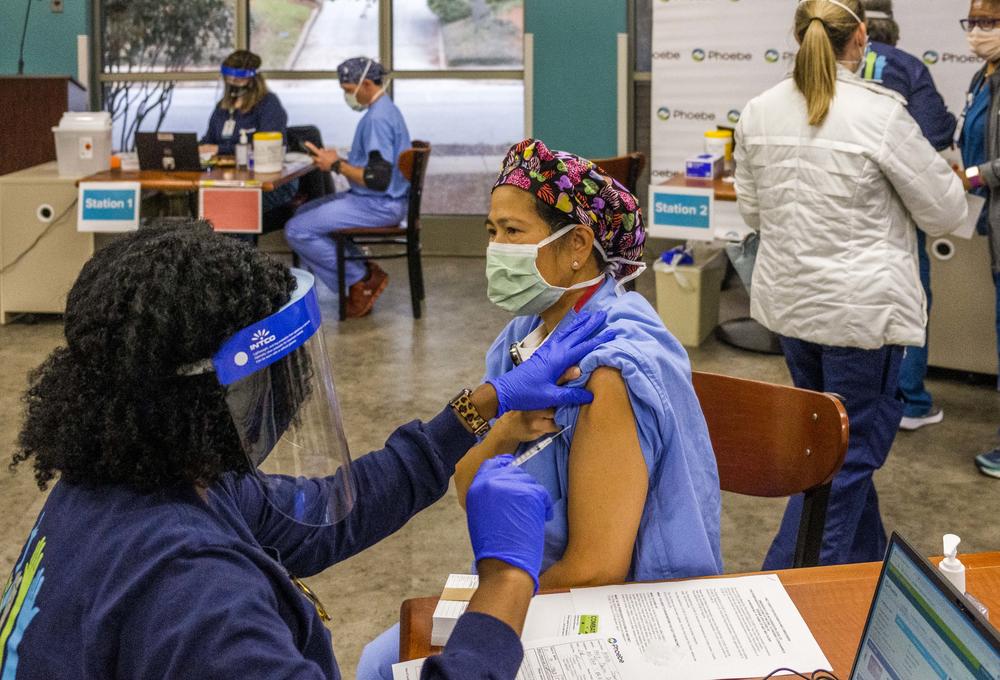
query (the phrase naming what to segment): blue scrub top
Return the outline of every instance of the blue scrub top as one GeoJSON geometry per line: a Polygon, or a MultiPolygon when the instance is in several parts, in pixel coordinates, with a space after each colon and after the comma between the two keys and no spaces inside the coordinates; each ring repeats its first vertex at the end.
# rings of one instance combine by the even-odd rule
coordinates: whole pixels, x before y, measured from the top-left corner
{"type": "Polygon", "coordinates": [[[253,109],[245,113],[238,110],[230,111],[216,106],[210,118],[207,132],[201,140],[200,144],[218,144],[220,155],[231,155],[235,153],[235,145],[239,142],[241,129],[248,130],[248,141],[252,141],[252,132],[281,132],[287,144],[287,114],[280,101],[274,93],[269,92],[253,109]],[[232,135],[223,136],[223,131],[226,121],[232,116],[235,122],[232,135]]]}
{"type": "MultiPolygon", "coordinates": [[[[582,377],[571,385],[584,386],[595,368],[606,366],[620,370],[626,384],[649,477],[646,500],[634,548],[628,581],[640,581],[718,574],[722,571],[720,540],[720,490],[716,462],[707,427],[691,381],[691,367],[685,350],[663,325],[656,312],[639,293],[616,294],[615,281],[609,278],[582,309],[607,311],[607,328],[617,330],[618,337],[595,350],[581,362],[582,377]]],[[[543,571],[562,558],[568,543],[567,495],[569,484],[569,455],[579,407],[562,407],[556,411],[556,423],[569,428],[553,444],[522,466],[549,490],[554,502],[554,519],[547,523],[543,571]]],[[[516,317],[495,340],[486,357],[486,379],[493,378],[513,369],[509,346],[524,339],[541,321],[540,317],[516,317]]],[[[521,446],[519,452],[531,446],[530,442],[521,446]]]]}
{"type": "MultiPolygon", "coordinates": [[[[971,97],[965,112],[965,118],[959,144],[964,168],[969,168],[984,164],[989,161],[987,154],[987,125],[991,100],[991,90],[984,77],[980,75],[974,80],[969,93],[971,97]]],[[[985,205],[977,223],[977,232],[983,235],[989,234],[988,216],[989,210],[985,205]]],[[[978,195],[989,199],[990,195],[986,186],[971,190],[978,195]]]]}
{"type": "Polygon", "coordinates": [[[357,126],[347,162],[351,166],[363,168],[368,164],[369,154],[377,150],[385,160],[393,165],[392,179],[387,190],[383,192],[373,190],[363,186],[352,185],[351,192],[361,195],[387,197],[395,199],[406,197],[409,189],[409,183],[398,169],[398,160],[401,153],[411,147],[411,139],[404,119],[399,109],[387,94],[383,94],[370,105],[357,126]]]}

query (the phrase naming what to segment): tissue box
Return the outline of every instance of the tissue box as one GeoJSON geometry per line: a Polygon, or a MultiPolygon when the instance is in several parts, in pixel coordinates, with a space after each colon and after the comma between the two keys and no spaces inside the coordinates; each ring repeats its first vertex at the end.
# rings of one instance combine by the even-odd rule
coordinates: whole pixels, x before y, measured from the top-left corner
{"type": "Polygon", "coordinates": [[[724,156],[717,154],[711,154],[705,153],[688,159],[686,162],[686,169],[685,174],[687,178],[695,179],[710,180],[716,179],[722,175],[724,166],[724,156]]]}

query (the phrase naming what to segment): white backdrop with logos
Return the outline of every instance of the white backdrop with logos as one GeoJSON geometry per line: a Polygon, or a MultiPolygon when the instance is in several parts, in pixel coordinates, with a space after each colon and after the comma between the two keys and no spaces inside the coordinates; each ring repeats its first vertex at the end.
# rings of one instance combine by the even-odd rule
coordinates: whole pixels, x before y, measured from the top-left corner
{"type": "MultiPolygon", "coordinates": [[[[796,0],[655,0],[653,15],[652,132],[652,182],[658,183],[684,168],[684,159],[703,151],[703,133],[719,125],[734,126],[747,101],[780,81],[793,68],[796,46],[791,29],[796,0]]],[[[895,0],[894,11],[902,32],[899,47],[925,60],[951,111],[959,115],[964,107],[966,87],[981,63],[970,51],[958,21],[969,12],[966,0],[895,0]]]]}

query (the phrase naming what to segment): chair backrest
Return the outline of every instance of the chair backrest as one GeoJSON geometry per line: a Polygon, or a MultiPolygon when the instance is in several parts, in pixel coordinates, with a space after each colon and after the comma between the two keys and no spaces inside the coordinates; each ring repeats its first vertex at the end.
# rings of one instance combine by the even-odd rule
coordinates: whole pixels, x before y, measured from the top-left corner
{"type": "Polygon", "coordinates": [[[848,445],[848,420],[846,411],[838,399],[830,395],[756,381],[706,373],[693,372],[693,383],[705,417],[717,461],[721,490],[758,497],[781,497],[804,493],[792,564],[793,568],[819,565],[823,541],[827,506],[832,480],[843,464],[848,445]]]}
{"type": "MultiPolygon", "coordinates": [[[[299,192],[309,200],[320,197],[334,192],[334,186],[331,174],[327,172],[316,171],[299,178],[299,192]]],[[[286,142],[289,151],[309,153],[303,143],[307,141],[320,148],[323,147],[322,137],[318,127],[311,125],[304,125],[300,126],[290,126],[286,128],[287,137],[286,142]]]]}
{"type": "Polygon", "coordinates": [[[409,232],[414,233],[419,230],[419,223],[422,195],[427,164],[432,148],[429,142],[417,140],[412,140],[412,147],[403,151],[400,155],[398,161],[400,171],[410,183],[409,192],[407,222],[407,228],[409,232]]]}
{"type": "Polygon", "coordinates": [[[784,386],[708,373],[693,372],[693,383],[705,417],[718,464],[721,489],[739,494],[763,497],[789,496],[819,487],[830,482],[843,464],[848,444],[848,421],[846,411],[838,399],[830,395],[784,386]]]}
{"type": "Polygon", "coordinates": [[[603,159],[593,159],[596,164],[626,187],[631,193],[636,193],[638,180],[645,166],[646,160],[645,154],[638,152],[632,152],[627,155],[603,159]]]}

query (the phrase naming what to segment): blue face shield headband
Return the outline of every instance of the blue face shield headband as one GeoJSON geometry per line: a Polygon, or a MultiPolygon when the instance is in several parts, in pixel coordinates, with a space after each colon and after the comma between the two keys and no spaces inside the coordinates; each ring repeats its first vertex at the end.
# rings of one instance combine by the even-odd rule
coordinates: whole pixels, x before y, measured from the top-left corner
{"type": "Polygon", "coordinates": [[[182,376],[214,372],[225,396],[226,404],[251,469],[271,507],[300,524],[313,527],[334,525],[348,515],[354,505],[355,491],[350,471],[351,462],[329,359],[321,330],[322,320],[316,294],[314,277],[306,271],[291,269],[298,284],[288,303],[275,313],[243,329],[228,338],[212,359],[178,371],[182,376]],[[314,481],[326,477],[325,487],[314,481]]]}
{"type": "Polygon", "coordinates": [[[258,75],[256,69],[241,69],[224,65],[220,69],[222,76],[226,77],[250,79],[254,78],[258,75]]]}

